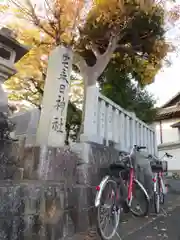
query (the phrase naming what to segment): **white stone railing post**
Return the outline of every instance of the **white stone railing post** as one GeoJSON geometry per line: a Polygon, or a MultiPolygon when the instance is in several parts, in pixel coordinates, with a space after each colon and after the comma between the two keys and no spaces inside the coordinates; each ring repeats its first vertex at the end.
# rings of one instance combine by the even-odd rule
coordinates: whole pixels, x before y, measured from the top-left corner
{"type": "Polygon", "coordinates": [[[101,143],[101,141],[97,134],[98,130],[98,106],[99,90],[97,86],[96,85],[92,85],[87,87],[85,108],[84,127],[84,131],[80,138],[81,138],[81,141],[89,141],[101,143]]]}
{"type": "Polygon", "coordinates": [[[131,146],[132,144],[131,148],[132,147],[136,144],[136,124],[135,120],[136,116],[134,112],[131,112],[132,117],[130,121],[131,121],[131,146]]]}

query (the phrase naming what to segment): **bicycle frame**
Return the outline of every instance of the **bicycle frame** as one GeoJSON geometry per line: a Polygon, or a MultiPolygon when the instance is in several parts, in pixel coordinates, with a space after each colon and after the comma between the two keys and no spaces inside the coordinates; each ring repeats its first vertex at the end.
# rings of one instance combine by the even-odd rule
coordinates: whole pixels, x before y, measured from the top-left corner
{"type": "Polygon", "coordinates": [[[153,183],[153,188],[154,192],[157,192],[157,188],[158,178],[159,178],[158,173],[154,173],[153,180],[152,178],[154,185],[153,183]]]}
{"type": "Polygon", "coordinates": [[[134,173],[134,168],[131,167],[130,170],[129,182],[128,191],[128,198],[129,206],[131,204],[132,200],[132,193],[133,187],[134,173]]]}
{"type": "Polygon", "coordinates": [[[149,200],[149,196],[146,190],[142,184],[135,178],[135,172],[133,167],[131,167],[130,170],[129,187],[128,185],[128,197],[127,199],[128,201],[128,205],[130,208],[132,201],[133,194],[132,196],[133,190],[133,184],[134,186],[133,182],[135,181],[143,190],[148,200],[149,200]]]}
{"type": "Polygon", "coordinates": [[[163,176],[162,172],[157,172],[159,173],[154,173],[153,180],[154,185],[153,183],[154,187],[154,192],[157,192],[157,188],[158,180],[159,178],[160,187],[164,195],[165,193],[166,195],[166,191],[167,192],[163,181],[162,174],[163,176]]]}

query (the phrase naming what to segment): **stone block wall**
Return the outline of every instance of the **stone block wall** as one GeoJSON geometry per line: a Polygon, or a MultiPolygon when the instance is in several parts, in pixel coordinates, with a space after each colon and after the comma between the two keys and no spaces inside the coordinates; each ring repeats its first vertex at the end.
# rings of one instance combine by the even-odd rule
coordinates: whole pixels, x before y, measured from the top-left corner
{"type": "Polygon", "coordinates": [[[11,149],[11,155],[15,156],[18,161],[16,168],[23,170],[23,178],[22,174],[12,178],[0,181],[0,200],[1,202],[0,213],[2,217],[0,223],[0,239],[26,240],[42,240],[87,239],[88,235],[92,239],[97,239],[96,232],[93,230],[96,222],[96,211],[94,207],[95,188],[102,178],[108,165],[119,158],[118,153],[115,149],[101,145],[92,143],[76,144],[70,148],[66,148],[60,149],[44,147],[31,147],[24,149],[14,145],[11,149]]]}

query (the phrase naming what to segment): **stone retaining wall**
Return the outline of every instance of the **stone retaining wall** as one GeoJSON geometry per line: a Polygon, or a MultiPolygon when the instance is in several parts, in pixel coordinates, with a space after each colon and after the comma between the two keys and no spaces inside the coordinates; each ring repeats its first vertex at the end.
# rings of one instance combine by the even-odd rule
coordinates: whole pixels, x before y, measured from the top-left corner
{"type": "Polygon", "coordinates": [[[94,207],[95,187],[100,181],[105,170],[109,163],[118,160],[118,152],[114,149],[97,144],[91,143],[75,144],[71,149],[67,148],[61,149],[33,147],[24,149],[14,146],[11,151],[18,161],[17,169],[24,169],[23,176],[14,178],[10,180],[0,180],[0,212],[1,216],[0,225],[0,239],[23,240],[29,239],[47,240],[78,239],[85,233],[95,225],[96,217],[96,213],[94,207]]]}

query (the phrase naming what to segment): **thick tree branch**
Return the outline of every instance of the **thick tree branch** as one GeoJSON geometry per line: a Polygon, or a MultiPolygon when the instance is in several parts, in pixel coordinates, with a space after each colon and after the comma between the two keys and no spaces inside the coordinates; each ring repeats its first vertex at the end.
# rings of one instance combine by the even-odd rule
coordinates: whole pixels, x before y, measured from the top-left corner
{"type": "Polygon", "coordinates": [[[98,59],[102,56],[101,55],[100,52],[96,44],[95,43],[91,43],[91,49],[97,60],[98,59]]]}
{"type": "Polygon", "coordinates": [[[81,72],[86,70],[88,68],[88,64],[87,66],[86,62],[82,56],[81,57],[79,53],[74,53],[74,60],[73,58],[74,62],[74,63],[78,68],[81,72]]]}
{"type": "Polygon", "coordinates": [[[119,42],[119,37],[117,36],[112,36],[110,39],[108,46],[105,52],[102,55],[101,54],[97,60],[96,64],[92,67],[92,70],[91,70],[94,75],[93,79],[92,77],[92,82],[87,84],[90,85],[95,84],[95,83],[98,78],[102,73],[108,64],[112,56],[112,55],[115,50],[117,46],[118,40],[119,42]]]}
{"type": "Polygon", "coordinates": [[[119,36],[111,36],[108,46],[106,50],[106,52],[101,56],[103,57],[110,53],[111,51],[113,53],[115,50],[117,46],[119,40],[119,36]]]}

